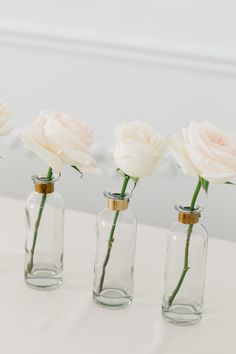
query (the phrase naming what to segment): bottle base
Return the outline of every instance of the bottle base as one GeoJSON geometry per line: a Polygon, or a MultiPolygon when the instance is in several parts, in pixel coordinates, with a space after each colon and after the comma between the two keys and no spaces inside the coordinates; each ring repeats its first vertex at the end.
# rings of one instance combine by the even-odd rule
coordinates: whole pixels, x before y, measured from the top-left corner
{"type": "Polygon", "coordinates": [[[164,319],[170,323],[181,326],[187,326],[197,324],[201,319],[202,315],[202,311],[199,305],[174,304],[169,307],[162,307],[162,314],[164,319]]]}
{"type": "Polygon", "coordinates": [[[26,272],[25,275],[25,283],[31,288],[39,290],[51,290],[59,288],[62,284],[62,273],[57,271],[54,269],[47,267],[49,268],[37,268],[30,273],[26,272]]]}
{"type": "Polygon", "coordinates": [[[96,303],[100,306],[104,308],[117,309],[125,308],[131,304],[133,299],[132,296],[128,295],[124,290],[115,288],[106,288],[99,293],[93,292],[93,298],[95,302],[96,303]]]}

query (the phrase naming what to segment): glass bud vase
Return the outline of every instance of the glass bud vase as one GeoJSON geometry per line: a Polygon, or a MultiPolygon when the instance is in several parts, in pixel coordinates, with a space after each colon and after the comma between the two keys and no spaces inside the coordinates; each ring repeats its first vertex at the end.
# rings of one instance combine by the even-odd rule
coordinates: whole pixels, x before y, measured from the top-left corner
{"type": "Polygon", "coordinates": [[[94,276],[93,295],[95,302],[104,307],[111,308],[121,308],[130,304],[133,298],[134,268],[134,263],[136,243],[136,220],[128,206],[131,195],[126,193],[124,197],[117,193],[109,193],[105,192],[104,194],[107,199],[107,207],[98,214],[96,226],[97,236],[97,244],[96,257],[94,269],[94,276]]]}
{"type": "Polygon", "coordinates": [[[174,223],[168,231],[166,264],[165,269],[164,291],[162,309],[164,319],[176,325],[189,325],[197,323],[202,318],[204,291],[205,275],[208,237],[205,227],[198,222],[201,215],[202,209],[199,205],[192,212],[189,207],[176,206],[179,221],[174,223]]]}
{"type": "Polygon", "coordinates": [[[63,259],[63,243],[64,221],[64,205],[63,200],[59,193],[54,191],[55,179],[47,180],[47,178],[40,178],[34,175],[32,178],[35,186],[35,190],[28,198],[26,204],[26,232],[25,255],[25,281],[28,286],[37,289],[51,289],[58,288],[62,283],[63,259]]]}

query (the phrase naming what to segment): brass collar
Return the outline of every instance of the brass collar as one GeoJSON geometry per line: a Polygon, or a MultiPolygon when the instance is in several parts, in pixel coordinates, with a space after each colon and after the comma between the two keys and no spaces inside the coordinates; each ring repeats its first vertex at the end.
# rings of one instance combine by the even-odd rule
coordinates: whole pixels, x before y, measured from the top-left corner
{"type": "Polygon", "coordinates": [[[118,211],[122,211],[127,209],[128,208],[129,200],[130,199],[132,195],[128,193],[126,193],[122,198],[120,194],[121,193],[118,193],[104,192],[104,195],[107,199],[107,207],[112,210],[118,211]]]}
{"type": "Polygon", "coordinates": [[[48,183],[35,183],[35,190],[37,193],[48,194],[53,193],[54,191],[54,183],[50,183],[46,182],[48,183]]]}
{"type": "Polygon", "coordinates": [[[192,212],[193,213],[189,212],[180,211],[178,215],[178,221],[184,224],[195,224],[199,222],[199,219],[201,215],[200,213],[192,212]]]}
{"type": "Polygon", "coordinates": [[[127,209],[128,207],[128,200],[126,199],[122,200],[110,199],[108,197],[107,201],[107,205],[109,209],[117,211],[122,211],[127,209]]]}

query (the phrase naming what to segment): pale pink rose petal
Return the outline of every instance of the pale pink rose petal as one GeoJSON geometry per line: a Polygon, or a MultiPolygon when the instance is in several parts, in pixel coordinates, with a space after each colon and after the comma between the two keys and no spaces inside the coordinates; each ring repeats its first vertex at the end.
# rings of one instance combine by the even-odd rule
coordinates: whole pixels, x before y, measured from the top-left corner
{"type": "Polygon", "coordinates": [[[224,183],[228,182],[234,178],[235,176],[235,171],[234,171],[230,170],[232,171],[216,172],[211,172],[213,173],[207,172],[204,173],[200,176],[202,177],[208,181],[212,183],[224,183]]]}
{"type": "Polygon", "coordinates": [[[198,175],[213,183],[224,183],[236,176],[236,135],[225,132],[208,122],[199,123],[191,122],[188,128],[183,129],[182,134],[178,137],[180,142],[182,138],[182,143],[178,146],[173,147],[172,151],[176,158],[177,163],[182,167],[183,171],[186,175],[192,175],[192,167],[195,169],[198,175]]]}
{"type": "Polygon", "coordinates": [[[49,164],[51,163],[54,170],[60,169],[56,165],[58,165],[60,160],[60,168],[61,169],[64,163],[78,165],[77,157],[80,157],[79,163],[84,165],[83,171],[93,171],[98,170],[94,159],[89,152],[89,148],[94,139],[94,133],[90,126],[86,122],[77,121],[64,113],[53,112],[50,114],[46,112],[42,111],[39,116],[39,117],[34,120],[27,132],[23,136],[30,136],[30,141],[27,146],[49,164]],[[78,154],[72,159],[69,155],[73,152],[78,154]]]}
{"type": "Polygon", "coordinates": [[[11,115],[11,113],[4,102],[0,101],[0,125],[2,125],[6,123],[11,115]]]}
{"type": "Polygon", "coordinates": [[[201,152],[197,151],[194,147],[189,146],[188,153],[189,151],[189,156],[191,156],[190,161],[192,161],[199,172],[199,176],[200,175],[205,172],[210,172],[217,171],[215,172],[224,171],[232,171],[232,169],[225,165],[215,159],[208,159],[210,158],[204,156],[201,152]]]}
{"type": "Polygon", "coordinates": [[[0,113],[0,126],[4,126],[9,120],[10,115],[8,114],[3,114],[1,111],[0,113]]]}
{"type": "Polygon", "coordinates": [[[187,150],[189,145],[193,148],[191,149],[195,149],[201,153],[206,157],[210,157],[208,158],[215,159],[215,155],[212,153],[210,143],[209,145],[208,137],[207,137],[204,125],[200,125],[194,122],[191,122],[189,128],[187,129],[183,129],[184,135],[185,136],[183,136],[187,150]]]}
{"type": "Polygon", "coordinates": [[[24,132],[21,136],[21,138],[23,142],[25,147],[33,152],[38,156],[45,162],[47,163],[49,167],[53,167],[52,168],[55,173],[60,173],[62,169],[63,165],[63,163],[60,158],[59,158],[41,145],[37,143],[33,137],[26,133],[24,135],[24,132]]]}
{"type": "Polygon", "coordinates": [[[76,136],[81,140],[86,147],[87,149],[91,147],[92,144],[95,140],[95,135],[93,130],[91,126],[87,123],[70,117],[66,114],[64,113],[52,112],[51,115],[52,119],[54,119],[54,121],[59,122],[61,127],[64,127],[67,131],[76,136]]]}
{"type": "Polygon", "coordinates": [[[13,128],[13,126],[9,124],[5,124],[4,126],[0,127],[0,136],[4,136],[9,134],[11,132],[13,128]]]}
{"type": "Polygon", "coordinates": [[[185,147],[182,138],[176,135],[173,136],[173,137],[168,140],[167,145],[169,150],[175,159],[178,166],[182,169],[184,174],[191,176],[194,176],[199,175],[199,172],[189,158],[188,153],[188,152],[185,147]]]}
{"type": "Polygon", "coordinates": [[[216,157],[217,161],[223,165],[227,166],[235,170],[236,172],[236,153],[234,152],[232,152],[232,154],[227,153],[225,150],[221,150],[218,148],[216,148],[212,147],[212,152],[216,157]]]}
{"type": "MultiPolygon", "coordinates": [[[[236,154],[232,155],[233,146],[228,137],[225,136],[225,133],[220,132],[216,129],[210,123],[206,122],[206,124],[200,125],[204,128],[207,127],[211,131],[202,130],[199,134],[196,134],[196,141],[198,141],[198,144],[188,144],[187,147],[189,154],[190,159],[199,170],[205,172],[209,170],[209,169],[217,171],[225,170],[233,168],[235,169],[236,165],[236,154]],[[208,133],[215,134],[212,139],[209,139],[208,133]],[[214,139],[217,141],[223,142],[225,144],[219,144],[214,141],[214,139]],[[225,146],[229,147],[228,151],[225,146]]],[[[194,139],[194,131],[193,134],[192,143],[194,139]]]]}
{"type": "Polygon", "coordinates": [[[80,150],[86,152],[88,151],[87,147],[77,136],[72,133],[61,127],[57,127],[53,125],[47,125],[45,129],[45,137],[47,141],[47,145],[48,145],[51,151],[55,151],[56,152],[60,150],[62,146],[66,148],[68,148],[80,150]]]}
{"type": "Polygon", "coordinates": [[[94,173],[100,173],[100,169],[97,166],[95,159],[88,153],[83,152],[78,150],[63,148],[61,151],[60,155],[64,162],[69,165],[73,166],[73,165],[77,167],[81,172],[85,173],[89,172],[94,173]]]}
{"type": "Polygon", "coordinates": [[[147,139],[154,134],[154,132],[153,128],[149,123],[140,121],[122,121],[117,124],[115,128],[115,137],[116,137],[118,141],[126,141],[129,139],[134,140],[138,142],[147,143],[147,139]]]}
{"type": "Polygon", "coordinates": [[[152,144],[154,145],[148,144],[142,144],[138,143],[135,141],[126,141],[122,140],[116,144],[119,145],[119,149],[120,157],[125,155],[130,156],[138,156],[151,155],[155,156],[159,155],[163,147],[163,144],[164,140],[160,139],[160,140],[159,144],[152,144]]]}
{"type": "Polygon", "coordinates": [[[126,174],[132,177],[143,177],[151,175],[156,167],[157,167],[158,163],[159,162],[161,157],[153,156],[126,156],[123,158],[118,158],[114,155],[114,161],[117,166],[126,174]]]}
{"type": "Polygon", "coordinates": [[[165,151],[165,138],[155,132],[154,128],[149,123],[140,121],[126,121],[116,124],[115,131],[116,143],[113,156],[116,166],[129,176],[136,177],[141,177],[150,175],[154,170],[165,151]]]}
{"type": "Polygon", "coordinates": [[[4,136],[9,134],[13,128],[13,126],[8,123],[8,121],[11,115],[11,113],[4,102],[0,101],[0,136],[4,136]]]}

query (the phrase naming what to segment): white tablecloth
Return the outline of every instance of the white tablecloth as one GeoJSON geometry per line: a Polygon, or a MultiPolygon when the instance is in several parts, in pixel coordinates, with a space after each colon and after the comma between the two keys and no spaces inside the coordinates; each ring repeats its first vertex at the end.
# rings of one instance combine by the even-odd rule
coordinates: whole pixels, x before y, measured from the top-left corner
{"type": "Polygon", "coordinates": [[[1,223],[0,235],[1,239],[0,254],[0,354],[28,354],[142,354],[236,354],[236,244],[218,240],[211,239],[209,245],[205,303],[205,314],[200,324],[190,327],[176,327],[164,321],[161,316],[161,304],[165,251],[165,230],[139,224],[135,273],[135,301],[129,308],[118,310],[109,310],[98,307],[92,300],[91,294],[95,245],[95,235],[94,230],[95,216],[73,211],[65,211],[65,259],[64,284],[60,289],[46,292],[33,290],[25,286],[23,278],[24,250],[24,202],[0,197],[1,223]]]}

